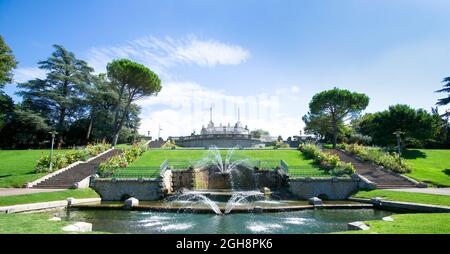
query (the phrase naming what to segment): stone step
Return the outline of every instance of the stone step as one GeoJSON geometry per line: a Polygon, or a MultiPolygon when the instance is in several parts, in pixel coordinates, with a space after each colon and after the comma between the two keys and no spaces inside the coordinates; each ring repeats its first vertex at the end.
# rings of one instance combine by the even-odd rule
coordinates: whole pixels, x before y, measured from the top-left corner
{"type": "Polygon", "coordinates": [[[102,162],[105,161],[118,153],[120,154],[122,152],[119,150],[113,150],[87,163],[83,163],[73,167],[38,184],[32,188],[73,188],[74,184],[82,180],[91,175],[96,173],[98,165],[102,162]]]}

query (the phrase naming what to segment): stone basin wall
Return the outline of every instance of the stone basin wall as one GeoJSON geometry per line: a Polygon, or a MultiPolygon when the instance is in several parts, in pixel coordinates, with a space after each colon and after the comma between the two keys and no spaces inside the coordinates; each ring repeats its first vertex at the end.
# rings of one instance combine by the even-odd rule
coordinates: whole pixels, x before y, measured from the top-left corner
{"type": "Polygon", "coordinates": [[[313,197],[317,197],[332,200],[341,200],[346,199],[353,193],[358,190],[360,185],[361,179],[356,175],[350,177],[342,177],[322,178],[318,177],[316,178],[310,177],[289,179],[289,184],[290,192],[299,199],[308,199],[313,197]]]}
{"type": "Polygon", "coordinates": [[[164,198],[165,195],[164,190],[166,188],[162,179],[122,179],[100,178],[91,178],[90,185],[100,196],[102,200],[109,201],[117,201],[124,200],[130,197],[133,197],[139,200],[158,200],[164,198]]]}
{"type": "Polygon", "coordinates": [[[271,189],[278,189],[285,185],[286,179],[278,171],[270,170],[254,170],[246,167],[242,167],[237,170],[233,170],[230,174],[221,174],[217,168],[212,166],[212,167],[183,170],[172,170],[172,185],[173,191],[184,189],[225,189],[250,190],[259,189],[263,187],[267,187],[271,189]],[[233,185],[231,182],[232,179],[233,185]]]}

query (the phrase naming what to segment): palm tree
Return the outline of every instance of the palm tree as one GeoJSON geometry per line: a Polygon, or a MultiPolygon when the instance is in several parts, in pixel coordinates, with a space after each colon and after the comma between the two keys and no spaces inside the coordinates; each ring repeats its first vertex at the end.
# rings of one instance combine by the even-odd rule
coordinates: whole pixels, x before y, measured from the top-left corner
{"type": "Polygon", "coordinates": [[[434,92],[445,93],[449,93],[449,95],[445,98],[438,99],[438,102],[435,104],[442,106],[446,105],[450,103],[450,77],[445,77],[447,78],[444,78],[443,82],[447,83],[445,85],[444,83],[444,88],[436,91],[434,92]]]}

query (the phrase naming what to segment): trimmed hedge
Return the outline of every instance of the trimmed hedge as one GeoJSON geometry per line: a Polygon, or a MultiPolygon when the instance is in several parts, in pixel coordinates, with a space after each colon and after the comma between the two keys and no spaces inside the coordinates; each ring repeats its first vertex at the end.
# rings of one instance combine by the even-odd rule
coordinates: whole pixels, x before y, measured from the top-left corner
{"type": "Polygon", "coordinates": [[[336,176],[349,175],[355,173],[355,169],[351,163],[347,163],[343,162],[339,159],[338,155],[330,154],[322,152],[318,146],[311,144],[303,144],[299,146],[300,150],[307,159],[313,159],[314,163],[318,165],[332,175],[336,176]]]}

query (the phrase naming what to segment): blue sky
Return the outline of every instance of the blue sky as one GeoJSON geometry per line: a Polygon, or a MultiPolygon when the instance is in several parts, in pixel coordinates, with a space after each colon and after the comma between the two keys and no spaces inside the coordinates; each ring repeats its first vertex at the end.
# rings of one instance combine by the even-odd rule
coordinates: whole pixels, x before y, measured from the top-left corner
{"type": "MultiPolygon", "coordinates": [[[[287,136],[297,134],[302,127],[301,116],[308,112],[307,104],[315,93],[335,86],[365,93],[371,98],[367,113],[382,110],[395,103],[405,103],[417,108],[430,109],[441,95],[432,92],[442,87],[441,79],[450,75],[450,2],[443,0],[422,0],[373,1],[368,0],[276,1],[189,1],[87,0],[67,1],[0,0],[0,32],[13,50],[19,62],[16,77],[17,82],[44,75],[36,67],[36,62],[46,58],[52,51],[51,44],[61,44],[95,67],[97,72],[104,71],[106,63],[114,58],[127,57],[144,64],[159,74],[163,81],[163,90],[159,95],[139,102],[143,107],[141,132],[145,133],[149,130],[156,134],[159,125],[163,127],[162,136],[190,134],[208,121],[207,108],[213,103],[215,122],[232,123],[236,118],[236,108],[241,108],[241,119],[251,129],[260,127],[270,130],[271,134],[287,136]]],[[[5,89],[12,96],[16,90],[13,84],[5,89]]]]}

